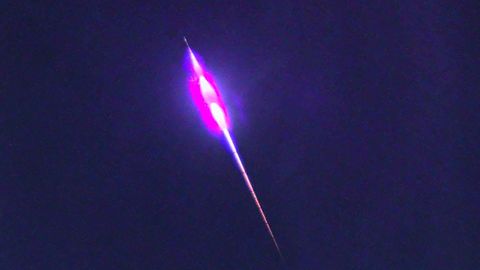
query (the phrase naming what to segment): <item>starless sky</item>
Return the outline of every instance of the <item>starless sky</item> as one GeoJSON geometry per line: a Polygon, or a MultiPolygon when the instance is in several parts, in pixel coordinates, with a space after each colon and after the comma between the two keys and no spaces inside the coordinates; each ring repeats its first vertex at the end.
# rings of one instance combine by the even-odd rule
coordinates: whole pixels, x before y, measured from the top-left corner
{"type": "Polygon", "coordinates": [[[153,1],[137,4],[132,2],[64,1],[9,1],[0,3],[0,269],[479,269],[480,187],[478,183],[478,102],[474,97],[480,84],[478,73],[479,46],[478,9],[467,1],[244,1],[225,3],[221,1],[153,1]],[[226,104],[237,145],[286,259],[285,265],[279,259],[241,177],[221,137],[210,134],[202,122],[188,92],[184,34],[216,80],[226,104]]]}

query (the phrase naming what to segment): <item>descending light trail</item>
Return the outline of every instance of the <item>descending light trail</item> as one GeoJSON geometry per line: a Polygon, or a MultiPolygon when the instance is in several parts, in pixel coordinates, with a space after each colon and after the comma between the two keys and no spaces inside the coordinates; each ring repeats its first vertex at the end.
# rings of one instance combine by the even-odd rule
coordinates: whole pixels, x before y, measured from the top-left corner
{"type": "Polygon", "coordinates": [[[224,129],[223,132],[226,139],[234,157],[238,167],[241,172],[245,182],[255,203],[265,225],[267,230],[271,237],[279,255],[283,258],[282,254],[275,237],[264,212],[260,203],[257,197],[250,180],[247,174],[239,155],[235,145],[229,133],[228,129],[224,129]]]}
{"type": "Polygon", "coordinates": [[[241,160],[234,142],[228,129],[229,127],[229,121],[224,104],[220,97],[220,95],[212,78],[204,71],[197,58],[189,46],[189,45],[185,37],[184,40],[187,46],[193,75],[193,79],[190,84],[190,89],[195,103],[208,127],[212,130],[223,134],[232,153],[240,171],[265,225],[272,239],[278,253],[283,258],[281,251],[268,221],[254,190],[248,175],[241,160]]]}

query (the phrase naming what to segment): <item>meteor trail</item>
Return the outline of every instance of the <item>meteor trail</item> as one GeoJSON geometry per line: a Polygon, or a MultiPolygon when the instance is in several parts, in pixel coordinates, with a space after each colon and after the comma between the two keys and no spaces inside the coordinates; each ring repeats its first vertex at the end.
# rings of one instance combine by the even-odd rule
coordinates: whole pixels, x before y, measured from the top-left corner
{"type": "Polygon", "coordinates": [[[283,256],[272,230],[260,203],[257,197],[247,173],[237,150],[237,148],[231,137],[229,130],[229,121],[225,106],[213,80],[204,70],[198,61],[197,58],[191,49],[186,38],[184,36],[184,41],[188,49],[188,54],[191,65],[193,75],[193,79],[190,84],[190,88],[194,101],[198,108],[207,126],[213,131],[222,133],[235,159],[237,166],[240,171],[260,214],[267,230],[274,244],[279,255],[283,260],[283,256]]]}
{"type": "Polygon", "coordinates": [[[236,161],[238,167],[241,172],[245,182],[249,190],[251,195],[253,198],[259,212],[267,229],[280,256],[283,258],[283,256],[277,242],[275,237],[264,212],[254,190],[250,180],[237,151],[236,147],[231,138],[229,131],[226,129],[223,130],[224,135],[233,154],[236,161]]]}

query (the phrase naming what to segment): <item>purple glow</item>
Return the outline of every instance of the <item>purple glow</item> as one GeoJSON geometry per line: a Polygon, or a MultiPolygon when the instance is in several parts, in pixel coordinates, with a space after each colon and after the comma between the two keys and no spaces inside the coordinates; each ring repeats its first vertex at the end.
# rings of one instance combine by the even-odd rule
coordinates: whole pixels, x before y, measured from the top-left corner
{"type": "Polygon", "coordinates": [[[209,129],[214,132],[223,134],[234,157],[240,171],[255,203],[265,225],[274,243],[279,255],[283,258],[279,247],[260,203],[256,195],[250,180],[238,153],[237,148],[234,143],[228,130],[229,124],[229,119],[226,113],[226,109],[219,92],[213,79],[205,70],[200,63],[197,58],[188,45],[186,38],[183,38],[188,48],[188,52],[190,68],[192,75],[189,84],[190,91],[194,102],[200,112],[202,118],[209,129]]]}
{"type": "Polygon", "coordinates": [[[198,60],[193,52],[189,47],[188,52],[188,56],[190,65],[191,77],[189,84],[189,88],[194,102],[200,113],[203,120],[208,128],[215,133],[221,133],[223,129],[228,129],[230,122],[225,106],[218,90],[212,76],[207,73],[198,60]]]}
{"type": "Polygon", "coordinates": [[[203,70],[198,61],[196,57],[190,48],[187,50],[189,51],[189,55],[190,61],[192,65],[193,70],[195,74],[199,75],[203,74],[203,70]]]}

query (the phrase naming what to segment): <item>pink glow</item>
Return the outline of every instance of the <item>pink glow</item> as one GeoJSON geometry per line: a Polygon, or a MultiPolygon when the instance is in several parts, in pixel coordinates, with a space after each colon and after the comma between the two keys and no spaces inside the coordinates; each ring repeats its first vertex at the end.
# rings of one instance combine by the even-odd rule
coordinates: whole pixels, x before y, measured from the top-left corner
{"type": "Polygon", "coordinates": [[[196,57],[190,48],[188,48],[189,58],[192,65],[192,68],[195,74],[197,74],[197,76],[202,75],[203,75],[203,70],[201,66],[196,57]]]}
{"type": "Polygon", "coordinates": [[[279,255],[283,258],[281,252],[266,216],[258,199],[239,155],[236,147],[231,137],[230,132],[228,129],[230,122],[226,110],[225,105],[222,100],[213,78],[206,71],[190,48],[185,37],[183,37],[188,49],[189,68],[192,74],[189,83],[190,90],[194,102],[200,112],[202,118],[209,129],[214,132],[219,134],[223,134],[246,184],[255,203],[265,225],[273,241],[279,255]]]}
{"type": "Polygon", "coordinates": [[[188,52],[190,68],[192,75],[189,83],[189,87],[194,103],[199,110],[202,118],[208,128],[215,133],[221,133],[223,129],[228,129],[230,123],[225,106],[218,90],[212,76],[209,75],[202,66],[190,48],[188,48],[188,52]]]}
{"type": "Polygon", "coordinates": [[[225,115],[223,111],[217,103],[214,102],[209,105],[210,111],[215,121],[218,125],[219,127],[222,131],[227,129],[227,125],[225,115]]]}

